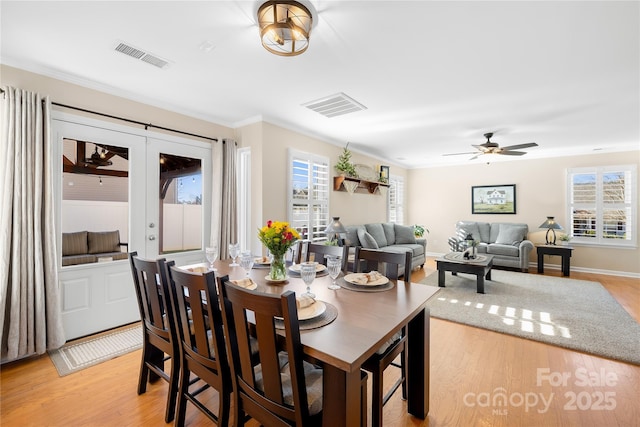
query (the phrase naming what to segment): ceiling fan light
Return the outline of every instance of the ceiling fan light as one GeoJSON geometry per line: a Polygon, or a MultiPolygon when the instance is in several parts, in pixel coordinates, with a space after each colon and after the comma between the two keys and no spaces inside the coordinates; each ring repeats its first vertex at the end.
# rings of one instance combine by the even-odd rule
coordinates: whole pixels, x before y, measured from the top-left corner
{"type": "Polygon", "coordinates": [[[284,1],[268,1],[261,5],[258,11],[258,22],[260,30],[260,35],[263,47],[272,53],[282,56],[295,56],[301,54],[308,48],[311,29],[313,21],[311,13],[307,7],[295,1],[284,1]]]}

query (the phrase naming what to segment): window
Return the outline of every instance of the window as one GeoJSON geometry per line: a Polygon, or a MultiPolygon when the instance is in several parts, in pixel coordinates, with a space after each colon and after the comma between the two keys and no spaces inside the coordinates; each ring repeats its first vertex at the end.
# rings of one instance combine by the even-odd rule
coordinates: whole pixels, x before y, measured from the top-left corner
{"type": "Polygon", "coordinates": [[[302,238],[317,241],[325,240],[324,231],[329,221],[329,159],[324,157],[298,151],[290,150],[289,155],[290,172],[289,177],[290,188],[289,193],[289,224],[301,234],[302,238]]]}
{"type": "Polygon", "coordinates": [[[614,166],[568,169],[568,202],[569,224],[567,232],[573,236],[573,241],[577,243],[622,246],[635,246],[637,242],[635,226],[637,215],[636,167],[632,165],[625,166],[614,166]]]}
{"type": "Polygon", "coordinates": [[[388,203],[388,221],[394,223],[400,224],[400,225],[404,224],[404,213],[403,209],[404,201],[404,184],[403,177],[391,175],[389,180],[388,203]]]}
{"type": "Polygon", "coordinates": [[[238,242],[243,250],[251,248],[251,237],[255,233],[250,233],[251,229],[251,167],[251,152],[249,147],[246,147],[237,149],[238,163],[237,173],[238,191],[238,242]]]}

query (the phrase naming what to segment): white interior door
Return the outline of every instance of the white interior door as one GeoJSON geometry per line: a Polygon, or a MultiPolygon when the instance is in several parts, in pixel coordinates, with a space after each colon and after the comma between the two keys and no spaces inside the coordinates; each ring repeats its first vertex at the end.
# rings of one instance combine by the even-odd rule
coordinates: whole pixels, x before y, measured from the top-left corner
{"type": "MultiPolygon", "coordinates": [[[[162,253],[157,234],[159,223],[159,158],[161,153],[200,159],[202,167],[202,197],[200,209],[199,244],[191,249],[162,254],[168,259],[175,259],[177,263],[196,262],[203,259],[202,240],[210,231],[210,203],[211,152],[209,144],[178,138],[158,138],[156,134],[123,126],[61,113],[54,113],[52,133],[57,151],[54,156],[55,181],[61,184],[55,189],[57,203],[58,259],[62,317],[67,340],[99,332],[139,320],[139,310],[128,259],[62,266],[62,232],[120,230],[120,241],[128,243],[128,251],[137,251],[140,256],[154,258],[162,253]],[[71,142],[75,144],[86,141],[89,147],[108,147],[119,151],[127,160],[112,158],[116,172],[107,172],[99,167],[89,174],[73,174],[69,168],[73,161],[65,150],[71,142]],[[116,168],[116,160],[123,164],[116,168]],[[106,200],[112,197],[119,201],[106,200]],[[107,175],[116,173],[122,176],[107,175]]],[[[194,206],[188,206],[185,211],[193,211],[194,206]]]]}

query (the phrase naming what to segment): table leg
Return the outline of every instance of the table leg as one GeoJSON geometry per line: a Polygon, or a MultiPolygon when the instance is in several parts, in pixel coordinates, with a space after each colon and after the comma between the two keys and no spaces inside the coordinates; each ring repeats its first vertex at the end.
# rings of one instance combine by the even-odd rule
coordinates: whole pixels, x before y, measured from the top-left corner
{"type": "Polygon", "coordinates": [[[407,393],[408,391],[407,402],[408,412],[413,415],[421,419],[425,419],[429,411],[429,386],[430,348],[430,316],[428,308],[425,308],[410,321],[407,328],[407,393]]]}
{"type": "Polygon", "coordinates": [[[569,276],[570,274],[570,260],[569,256],[563,255],[562,256],[562,268],[563,276],[569,276]]]}
{"type": "Polygon", "coordinates": [[[537,271],[539,274],[543,274],[544,272],[544,255],[540,253],[538,253],[537,264],[537,271]]]}
{"type": "Polygon", "coordinates": [[[490,266],[487,272],[486,271],[485,279],[489,280],[493,280],[491,278],[491,274],[492,270],[490,266]]]}
{"type": "Polygon", "coordinates": [[[477,293],[485,294],[484,293],[484,282],[485,278],[484,275],[484,271],[480,271],[476,276],[477,276],[477,293]]]}
{"type": "Polygon", "coordinates": [[[438,269],[438,286],[441,287],[445,287],[445,270],[443,269],[438,269]]]}
{"type": "Polygon", "coordinates": [[[339,369],[328,364],[323,365],[323,420],[322,424],[324,427],[345,426],[360,426],[361,411],[352,409],[361,407],[361,375],[359,369],[352,372],[346,372],[339,369]]]}

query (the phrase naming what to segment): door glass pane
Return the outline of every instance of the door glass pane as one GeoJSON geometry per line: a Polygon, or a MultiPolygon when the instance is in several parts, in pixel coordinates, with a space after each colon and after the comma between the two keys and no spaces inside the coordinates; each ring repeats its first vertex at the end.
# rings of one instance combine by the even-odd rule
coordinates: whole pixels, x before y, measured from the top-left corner
{"type": "Polygon", "coordinates": [[[159,189],[160,216],[159,221],[159,254],[165,254],[202,249],[203,236],[202,227],[202,173],[201,160],[169,154],[161,153],[159,160],[160,164],[159,189]]]}
{"type": "Polygon", "coordinates": [[[62,266],[114,261],[127,258],[128,247],[120,244],[128,242],[129,230],[129,156],[127,148],[93,142],[63,138],[63,185],[61,210],[62,244],[62,266]]]}

